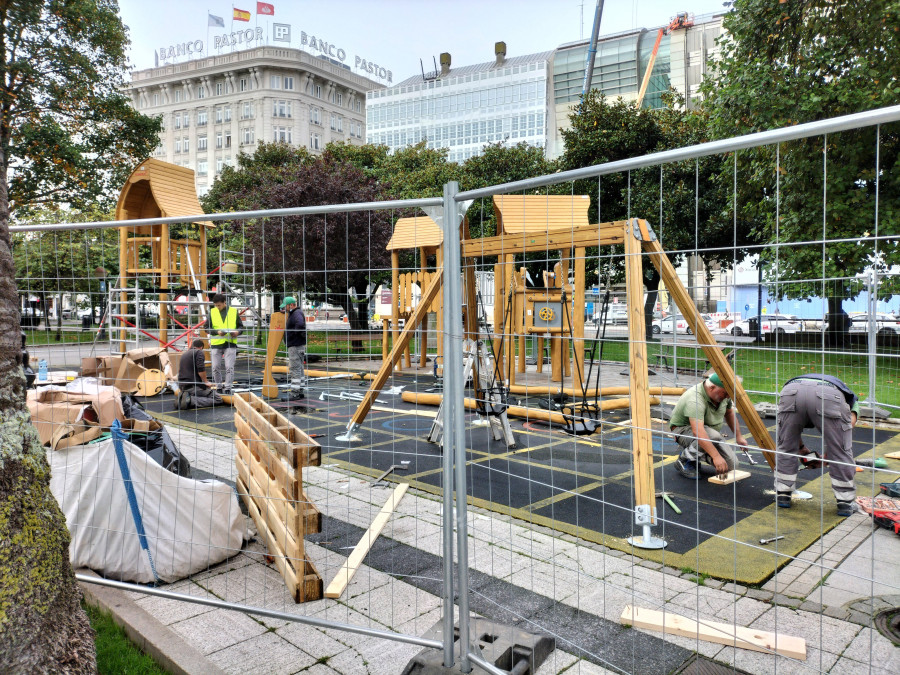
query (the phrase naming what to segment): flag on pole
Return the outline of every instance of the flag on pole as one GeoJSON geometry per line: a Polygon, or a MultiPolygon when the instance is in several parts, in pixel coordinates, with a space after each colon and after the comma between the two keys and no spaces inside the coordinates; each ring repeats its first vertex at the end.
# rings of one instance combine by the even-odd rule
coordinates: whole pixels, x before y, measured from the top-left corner
{"type": "Polygon", "coordinates": [[[274,5],[267,3],[257,1],[257,9],[256,11],[258,15],[265,15],[274,16],[274,5]]]}
{"type": "Polygon", "coordinates": [[[225,24],[224,23],[224,18],[219,16],[211,15],[213,14],[208,14],[208,26],[213,27],[220,27],[224,28],[225,24]]]}
{"type": "Polygon", "coordinates": [[[240,21],[249,22],[251,17],[251,13],[249,11],[233,8],[233,20],[240,21]]]}

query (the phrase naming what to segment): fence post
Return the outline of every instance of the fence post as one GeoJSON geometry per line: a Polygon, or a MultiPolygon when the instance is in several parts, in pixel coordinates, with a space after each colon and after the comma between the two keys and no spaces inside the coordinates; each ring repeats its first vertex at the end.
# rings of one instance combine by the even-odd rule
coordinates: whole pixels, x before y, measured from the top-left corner
{"type": "Polygon", "coordinates": [[[460,670],[468,673],[471,669],[468,655],[470,650],[467,553],[466,462],[464,420],[465,383],[463,378],[462,342],[463,336],[462,313],[460,233],[461,213],[455,199],[459,183],[450,182],[444,185],[443,226],[444,271],[443,297],[445,312],[443,325],[444,331],[444,431],[443,440],[444,494],[445,612],[444,622],[445,666],[452,666],[453,635],[452,570],[453,487],[456,492],[456,513],[458,570],[460,670]],[[455,473],[455,487],[452,479],[455,473]]]}

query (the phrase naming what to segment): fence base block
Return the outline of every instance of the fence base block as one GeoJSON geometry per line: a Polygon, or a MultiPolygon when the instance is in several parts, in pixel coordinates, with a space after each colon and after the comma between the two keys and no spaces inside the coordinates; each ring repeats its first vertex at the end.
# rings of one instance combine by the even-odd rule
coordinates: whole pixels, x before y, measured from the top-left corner
{"type": "MultiPolygon", "coordinates": [[[[507,672],[512,671],[526,673],[535,673],[556,648],[555,640],[552,636],[540,633],[531,633],[518,628],[481,619],[472,619],[469,624],[472,632],[471,646],[474,653],[480,652],[483,660],[507,672]],[[522,661],[528,663],[527,669],[522,661]]],[[[403,671],[401,675],[440,675],[452,673],[460,673],[458,659],[453,668],[446,668],[443,664],[443,654],[441,650],[433,649],[424,649],[411,659],[403,671]]],[[[439,621],[425,634],[426,638],[441,640],[443,633],[443,623],[439,621]]],[[[459,627],[454,625],[454,636],[458,641],[459,627]]],[[[473,672],[483,672],[477,666],[473,672]]],[[[458,644],[454,650],[458,653],[458,644]]]]}

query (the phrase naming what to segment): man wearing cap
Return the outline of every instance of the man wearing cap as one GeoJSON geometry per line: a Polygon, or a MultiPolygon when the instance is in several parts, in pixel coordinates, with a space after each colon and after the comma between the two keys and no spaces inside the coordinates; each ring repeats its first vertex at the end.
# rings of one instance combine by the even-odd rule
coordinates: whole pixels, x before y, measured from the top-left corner
{"type": "Polygon", "coordinates": [[[808,468],[821,468],[821,459],[809,460],[800,458],[812,453],[804,444],[801,434],[804,429],[815,428],[821,433],[824,452],[837,505],[837,515],[845,517],[856,511],[855,462],[852,450],[852,430],[857,421],[859,410],[858,397],[844,382],[835,377],[822,374],[806,374],[789,380],[781,390],[777,411],[777,449],[775,475],[776,505],[781,508],[790,508],[800,461],[808,468]]]}
{"type": "Polygon", "coordinates": [[[217,292],[212,298],[214,306],[209,310],[211,355],[213,378],[220,394],[231,396],[233,384],[237,350],[237,338],[242,334],[243,326],[240,315],[236,307],[228,307],[226,295],[217,292]]]}
{"type": "Polygon", "coordinates": [[[289,362],[289,375],[291,387],[290,394],[290,399],[305,398],[307,381],[305,371],[305,362],[307,338],[305,317],[294,296],[286,296],[279,308],[286,313],[285,330],[285,343],[287,347],[289,362]]]}
{"type": "Polygon", "coordinates": [[[725,422],[735,434],[735,442],[742,447],[748,445],[737,421],[735,409],[718,375],[714,373],[708,378],[687,390],[679,399],[673,411],[670,421],[670,428],[682,450],[675,467],[683,477],[696,480],[698,476],[698,462],[701,460],[715,467],[716,474],[721,475],[737,469],[738,461],[734,449],[724,442],[720,430],[725,422]]]}

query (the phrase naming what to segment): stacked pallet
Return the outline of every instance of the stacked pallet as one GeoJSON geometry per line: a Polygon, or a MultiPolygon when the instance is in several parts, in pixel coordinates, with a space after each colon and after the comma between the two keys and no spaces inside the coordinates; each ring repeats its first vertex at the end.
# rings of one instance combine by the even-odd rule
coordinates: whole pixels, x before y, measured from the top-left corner
{"type": "Polygon", "coordinates": [[[321,459],[321,447],[295,425],[253,393],[241,393],[234,396],[236,436],[237,489],[267,546],[296,603],[323,598],[323,579],[305,553],[304,535],[321,532],[321,514],[304,494],[302,478],[303,466],[319,466],[321,459]]]}

